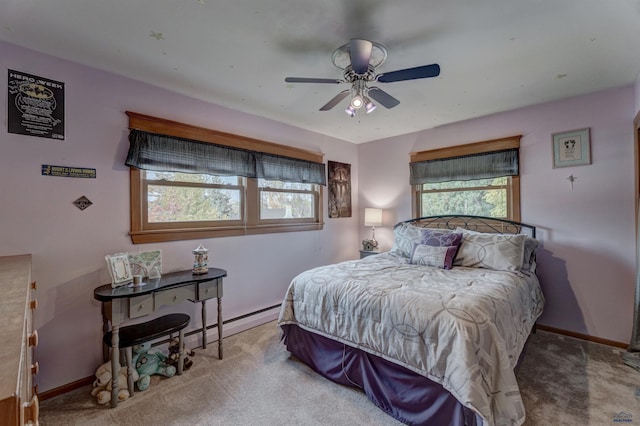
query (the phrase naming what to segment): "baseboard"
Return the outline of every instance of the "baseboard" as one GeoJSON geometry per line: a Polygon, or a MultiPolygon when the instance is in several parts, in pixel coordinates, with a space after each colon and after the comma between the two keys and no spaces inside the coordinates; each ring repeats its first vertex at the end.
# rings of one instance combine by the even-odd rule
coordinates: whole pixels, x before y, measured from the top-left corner
{"type": "Polygon", "coordinates": [[[602,338],[597,337],[562,329],[557,328],[540,324],[537,324],[537,329],[546,331],[575,338],[592,342],[625,349],[627,349],[629,345],[628,343],[620,342],[602,338]]]}
{"type": "Polygon", "coordinates": [[[89,376],[67,384],[38,394],[38,400],[42,401],[58,396],[82,387],[92,384],[95,380],[95,376],[89,376]]]}
{"type": "MultiPolygon", "coordinates": [[[[227,320],[223,321],[223,338],[239,333],[277,319],[281,305],[275,305],[270,307],[227,320]]],[[[89,376],[38,394],[38,400],[43,401],[61,395],[82,387],[92,384],[95,380],[95,376],[89,376]]],[[[200,330],[193,330],[186,334],[184,338],[187,348],[202,347],[201,336],[202,334],[200,330]]],[[[207,326],[207,343],[217,342],[218,338],[217,325],[207,326]]],[[[156,342],[153,346],[169,342],[168,339],[156,342]]]]}

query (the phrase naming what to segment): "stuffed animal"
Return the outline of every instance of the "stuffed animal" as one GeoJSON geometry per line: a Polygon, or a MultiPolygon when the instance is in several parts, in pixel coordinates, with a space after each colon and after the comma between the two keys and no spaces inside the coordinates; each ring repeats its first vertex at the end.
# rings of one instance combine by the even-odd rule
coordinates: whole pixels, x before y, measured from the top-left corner
{"type": "MultiPolygon", "coordinates": [[[[93,387],[91,393],[92,396],[96,397],[97,402],[102,405],[111,402],[112,379],[111,366],[111,361],[108,361],[97,368],[95,375],[96,379],[93,383],[93,387]]],[[[120,367],[117,380],[118,384],[118,400],[123,401],[127,399],[131,396],[128,390],[127,379],[127,367],[120,367]]],[[[137,371],[133,368],[133,380],[137,381],[139,378],[137,371]]]]}
{"type": "MultiPolygon", "coordinates": [[[[167,363],[173,366],[177,369],[178,368],[179,352],[179,338],[173,338],[170,342],[168,347],[169,351],[168,359],[167,363]]],[[[195,352],[192,350],[185,350],[185,345],[183,342],[183,348],[184,357],[183,370],[185,371],[189,369],[193,365],[193,361],[189,357],[195,356],[195,352]]]]}
{"type": "Polygon", "coordinates": [[[140,391],[144,391],[149,387],[150,381],[150,376],[156,374],[167,377],[171,377],[175,375],[176,371],[175,367],[167,363],[168,357],[163,353],[151,348],[150,342],[137,345],[132,348],[134,354],[132,363],[136,368],[139,378],[136,382],[137,386],[140,391]]]}

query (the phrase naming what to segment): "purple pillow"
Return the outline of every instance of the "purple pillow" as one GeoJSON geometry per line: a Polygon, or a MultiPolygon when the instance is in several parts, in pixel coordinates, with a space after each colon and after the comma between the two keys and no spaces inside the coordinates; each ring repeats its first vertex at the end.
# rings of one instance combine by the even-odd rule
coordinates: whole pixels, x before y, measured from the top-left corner
{"type": "Polygon", "coordinates": [[[446,247],[454,246],[458,247],[461,243],[463,234],[445,230],[441,230],[429,229],[428,228],[423,230],[421,243],[425,245],[436,246],[448,246],[446,247]]]}
{"type": "Polygon", "coordinates": [[[462,233],[458,233],[447,230],[439,230],[427,228],[423,230],[421,244],[436,247],[447,247],[446,255],[443,267],[446,269],[451,269],[454,258],[462,241],[463,235],[462,233]]]}

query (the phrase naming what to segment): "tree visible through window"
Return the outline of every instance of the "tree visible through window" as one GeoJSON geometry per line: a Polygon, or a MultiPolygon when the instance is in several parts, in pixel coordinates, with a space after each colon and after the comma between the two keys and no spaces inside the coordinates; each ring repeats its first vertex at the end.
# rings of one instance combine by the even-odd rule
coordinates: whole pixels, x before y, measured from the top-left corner
{"type": "Polygon", "coordinates": [[[158,172],[146,171],[148,223],[241,220],[241,179],[235,176],[231,177],[202,174],[192,174],[173,172],[158,172]]]}
{"type": "Polygon", "coordinates": [[[482,179],[466,181],[457,181],[423,184],[420,189],[420,203],[421,209],[420,216],[426,216],[452,214],[474,215],[501,218],[510,218],[508,197],[509,180],[506,176],[492,179],[482,179]]]}

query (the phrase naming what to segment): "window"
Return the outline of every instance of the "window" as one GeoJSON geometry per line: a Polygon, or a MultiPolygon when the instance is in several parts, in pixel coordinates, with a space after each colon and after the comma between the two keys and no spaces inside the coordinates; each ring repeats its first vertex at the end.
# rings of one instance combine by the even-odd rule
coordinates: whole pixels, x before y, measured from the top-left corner
{"type": "Polygon", "coordinates": [[[126,164],[130,166],[131,236],[133,243],[143,243],[277,232],[301,231],[322,229],[322,185],[326,184],[322,154],[190,126],[148,116],[127,112],[130,118],[130,147],[126,164]],[[228,176],[235,173],[240,176],[228,176]]]}
{"type": "Polygon", "coordinates": [[[518,166],[519,135],[514,137],[415,153],[411,154],[411,177],[414,190],[413,209],[415,217],[455,214],[485,216],[520,221],[520,184],[518,166]]]}
{"type": "Polygon", "coordinates": [[[242,223],[244,207],[244,186],[241,178],[236,176],[231,177],[202,174],[192,174],[173,172],[142,171],[143,193],[146,193],[145,224],[148,229],[157,229],[178,224],[185,227],[204,226],[215,226],[215,224],[238,225],[242,223]]]}
{"type": "Polygon", "coordinates": [[[303,183],[296,183],[259,179],[258,182],[260,206],[260,220],[265,222],[277,220],[282,221],[289,221],[308,222],[316,219],[316,207],[318,203],[318,185],[307,184],[303,183]]]}
{"type": "Polygon", "coordinates": [[[511,180],[508,176],[490,179],[480,179],[465,181],[454,181],[438,183],[430,183],[422,184],[418,190],[420,199],[420,211],[419,216],[427,216],[451,214],[474,215],[508,219],[512,217],[511,188],[511,180]]]}

